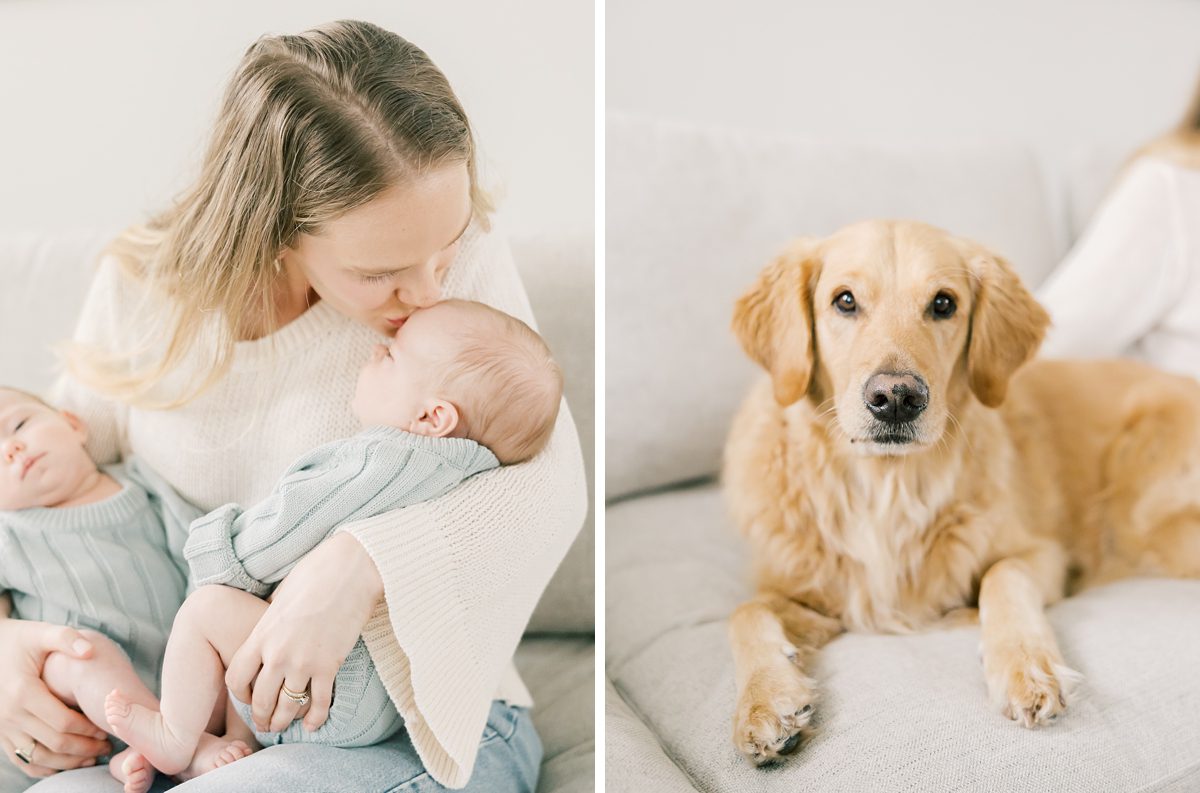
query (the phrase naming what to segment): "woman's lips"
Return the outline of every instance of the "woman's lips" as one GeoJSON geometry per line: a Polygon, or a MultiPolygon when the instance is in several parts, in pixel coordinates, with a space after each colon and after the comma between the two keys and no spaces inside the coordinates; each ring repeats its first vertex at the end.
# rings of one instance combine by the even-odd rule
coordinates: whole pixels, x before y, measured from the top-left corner
{"type": "Polygon", "coordinates": [[[394,328],[399,329],[407,321],[408,317],[402,317],[394,319],[387,318],[385,320],[388,324],[394,328]]]}

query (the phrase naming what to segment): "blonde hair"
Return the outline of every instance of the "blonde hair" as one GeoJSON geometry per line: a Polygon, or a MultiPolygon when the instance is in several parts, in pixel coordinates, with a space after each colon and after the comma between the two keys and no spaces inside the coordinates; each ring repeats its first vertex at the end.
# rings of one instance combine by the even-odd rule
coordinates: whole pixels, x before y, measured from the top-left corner
{"type": "Polygon", "coordinates": [[[475,219],[486,228],[490,204],[478,184],[475,146],[468,118],[444,75],[419,48],[395,34],[363,21],[338,21],[298,35],[263,36],[248,49],[227,88],[198,180],[168,209],[142,226],[127,230],[108,248],[126,272],[144,287],[138,319],[144,322],[145,335],[120,351],[73,344],[64,350],[67,367],[80,381],[99,392],[137,407],[164,408],[186,404],[218,380],[228,370],[236,341],[260,337],[275,327],[280,252],[300,235],[318,233],[323,225],[396,185],[404,184],[444,165],[466,164],[475,219]],[[205,374],[180,382],[188,369],[205,374]]]}
{"type": "Polygon", "coordinates": [[[524,322],[503,312],[474,301],[446,300],[434,306],[456,309],[464,315],[455,325],[454,336],[457,350],[440,378],[437,390],[458,407],[468,437],[489,448],[503,464],[519,463],[532,457],[544,448],[555,426],[563,390],[563,375],[543,339],[524,322]]]}
{"type": "Polygon", "coordinates": [[[1200,82],[1197,82],[1195,93],[1185,114],[1176,127],[1165,135],[1153,141],[1137,152],[1134,158],[1147,155],[1160,157],[1190,168],[1200,168],[1200,82]]]}

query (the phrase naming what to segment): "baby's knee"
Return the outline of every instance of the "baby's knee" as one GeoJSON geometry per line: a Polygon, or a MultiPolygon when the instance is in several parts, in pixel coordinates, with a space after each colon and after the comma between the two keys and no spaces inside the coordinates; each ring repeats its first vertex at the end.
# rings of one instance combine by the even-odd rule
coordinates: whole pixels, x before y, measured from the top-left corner
{"type": "Polygon", "coordinates": [[[175,624],[177,628],[182,626],[197,628],[210,624],[215,619],[221,619],[237,608],[238,600],[247,593],[222,585],[206,585],[199,588],[187,597],[177,613],[175,624]]]}

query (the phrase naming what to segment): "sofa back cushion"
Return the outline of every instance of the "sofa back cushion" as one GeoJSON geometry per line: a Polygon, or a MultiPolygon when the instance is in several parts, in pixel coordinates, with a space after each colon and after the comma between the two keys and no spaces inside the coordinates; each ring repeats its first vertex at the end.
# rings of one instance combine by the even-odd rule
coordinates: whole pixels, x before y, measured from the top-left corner
{"type": "Polygon", "coordinates": [[[541,332],[563,370],[566,396],[579,435],[586,469],[589,507],[584,525],[551,582],[529,624],[529,632],[567,632],[590,633],[594,630],[595,602],[594,468],[595,456],[595,292],[594,237],[590,235],[543,235],[513,237],[512,249],[541,332]]]}
{"type": "Polygon", "coordinates": [[[606,497],[610,499],[716,474],[728,422],[756,370],[738,348],[729,328],[733,304],[768,260],[795,236],[827,234],[848,223],[869,218],[919,219],[981,242],[1011,260],[1031,286],[1040,283],[1057,258],[1041,173],[1030,151],[1014,144],[980,144],[920,149],[814,142],[718,131],[645,120],[609,112],[606,149],[606,497]]]}

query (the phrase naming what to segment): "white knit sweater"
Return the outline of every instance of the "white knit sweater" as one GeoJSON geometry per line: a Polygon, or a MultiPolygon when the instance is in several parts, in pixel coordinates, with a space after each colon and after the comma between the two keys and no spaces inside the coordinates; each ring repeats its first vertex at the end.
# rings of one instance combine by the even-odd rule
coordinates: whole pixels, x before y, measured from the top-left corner
{"type": "Polygon", "coordinates": [[[1054,320],[1041,351],[1047,357],[1099,357],[1132,356],[1169,371],[1200,378],[1200,171],[1147,155],[1131,164],[1105,199],[1076,245],[1039,291],[1038,297],[1054,320]]]}
{"type": "MultiPolygon", "coordinates": [[[[548,447],[532,461],[483,473],[442,497],[343,526],[363,544],[381,573],[385,597],[363,630],[364,639],[427,771],[439,782],[454,789],[467,783],[492,699],[528,706],[532,699],[512,664],[513,654],[536,602],[581,526],[586,508],[583,461],[572,419],[564,404],[548,447]]],[[[263,339],[238,344],[231,372],[192,402],[171,411],[140,410],[106,400],[66,377],[58,384],[56,403],[80,414],[90,425],[89,451],[102,463],[133,453],[155,469],[187,499],[207,511],[229,502],[255,503],[265,498],[290,464],[312,448],[360,430],[349,408],[358,373],[379,337],[374,331],[341,315],[321,301],[285,327],[263,339]]],[[[471,227],[444,284],[446,296],[480,300],[533,324],[532,313],[504,237],[471,227]]],[[[82,313],[75,338],[91,343],[118,348],[129,339],[139,291],[112,259],[102,259],[82,313]]]]}

